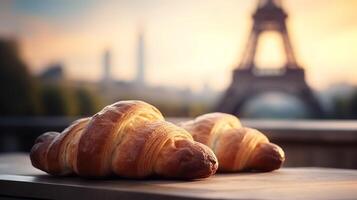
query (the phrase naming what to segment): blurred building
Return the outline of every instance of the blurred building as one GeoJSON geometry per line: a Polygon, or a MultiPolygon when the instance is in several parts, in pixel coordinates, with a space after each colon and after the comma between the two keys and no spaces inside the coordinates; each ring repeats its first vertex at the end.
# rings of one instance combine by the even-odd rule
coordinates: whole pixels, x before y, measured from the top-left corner
{"type": "Polygon", "coordinates": [[[57,82],[61,81],[65,79],[65,74],[63,64],[59,62],[55,63],[53,63],[47,66],[43,72],[39,75],[39,78],[43,81],[48,83],[49,82],[57,82]]]}
{"type": "Polygon", "coordinates": [[[144,36],[142,32],[139,32],[138,40],[137,55],[137,70],[136,83],[139,85],[145,85],[145,54],[144,50],[145,46],[144,41],[144,36]]]}
{"type": "Polygon", "coordinates": [[[111,74],[112,61],[111,60],[111,53],[109,49],[105,50],[105,51],[103,55],[103,73],[102,82],[107,84],[111,82],[112,81],[111,74]]]}

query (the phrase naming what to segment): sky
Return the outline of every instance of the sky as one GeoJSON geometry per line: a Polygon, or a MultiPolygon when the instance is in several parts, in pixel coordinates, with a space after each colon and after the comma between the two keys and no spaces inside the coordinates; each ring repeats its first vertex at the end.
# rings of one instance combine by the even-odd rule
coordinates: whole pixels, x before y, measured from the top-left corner
{"type": "MultiPolygon", "coordinates": [[[[52,63],[61,62],[65,67],[66,73],[72,79],[100,81],[102,74],[102,62],[104,51],[110,49],[112,56],[112,74],[115,79],[129,81],[135,79],[137,60],[138,33],[142,33],[144,38],[146,77],[148,84],[155,86],[164,85],[199,90],[206,86],[219,90],[225,89],[231,81],[232,71],[238,64],[245,47],[252,24],[251,15],[256,7],[256,1],[230,0],[125,0],[61,0],[1,0],[0,5],[0,37],[15,37],[20,41],[22,56],[36,75],[52,63]]],[[[283,5],[289,15],[288,26],[292,42],[299,64],[305,69],[308,83],[315,89],[323,89],[333,84],[342,82],[357,85],[357,0],[284,0],[283,5]]],[[[276,33],[267,32],[263,35],[259,43],[256,62],[261,67],[272,67],[282,65],[284,60],[281,45],[281,40],[276,33]]]]}

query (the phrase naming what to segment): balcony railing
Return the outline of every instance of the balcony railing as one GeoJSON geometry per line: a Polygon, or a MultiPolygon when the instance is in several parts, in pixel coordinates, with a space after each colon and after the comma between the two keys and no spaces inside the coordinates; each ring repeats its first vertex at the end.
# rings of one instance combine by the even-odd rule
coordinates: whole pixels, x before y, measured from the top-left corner
{"type": "MultiPolygon", "coordinates": [[[[271,141],[279,145],[284,149],[287,158],[285,166],[314,166],[325,167],[348,168],[353,168],[357,169],[357,121],[349,121],[345,120],[341,121],[329,120],[261,120],[245,119],[241,122],[246,126],[259,129],[269,137],[271,141]]],[[[48,117],[44,118],[40,117],[38,118],[0,118],[0,152],[29,151],[36,137],[47,131],[61,131],[77,118],[57,117],[48,117]]],[[[190,119],[184,118],[168,118],[168,120],[175,123],[190,119]]]]}

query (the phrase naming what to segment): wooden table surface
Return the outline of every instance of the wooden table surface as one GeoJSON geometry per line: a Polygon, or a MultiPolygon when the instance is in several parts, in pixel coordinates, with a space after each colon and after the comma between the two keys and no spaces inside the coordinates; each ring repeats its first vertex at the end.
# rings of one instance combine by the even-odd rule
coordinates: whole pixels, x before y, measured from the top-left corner
{"type": "Polygon", "coordinates": [[[357,170],[347,170],[323,168],[285,168],[269,173],[247,173],[217,174],[210,178],[201,180],[191,181],[155,180],[127,180],[123,179],[91,180],[75,177],[63,177],[61,178],[50,176],[32,167],[27,154],[4,154],[0,156],[0,199],[27,198],[52,199],[155,199],[243,199],[357,199],[357,170]]]}

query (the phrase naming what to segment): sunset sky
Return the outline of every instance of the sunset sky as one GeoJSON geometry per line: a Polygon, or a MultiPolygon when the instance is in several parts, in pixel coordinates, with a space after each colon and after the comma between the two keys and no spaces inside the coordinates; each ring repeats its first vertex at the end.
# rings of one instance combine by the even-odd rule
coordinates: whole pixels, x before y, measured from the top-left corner
{"type": "MultiPolygon", "coordinates": [[[[251,27],[251,15],[256,6],[256,1],[230,0],[109,0],[102,1],[86,0],[69,1],[43,0],[1,0],[0,5],[0,36],[15,37],[20,40],[23,58],[29,65],[34,73],[38,73],[51,63],[59,61],[63,63],[69,77],[73,79],[100,80],[102,73],[102,58],[105,49],[111,49],[113,56],[113,76],[119,80],[133,80],[136,72],[136,57],[138,33],[141,29],[145,39],[146,74],[149,85],[165,85],[199,90],[206,84],[217,90],[225,89],[230,82],[232,69],[238,64],[251,27]]],[[[344,82],[357,85],[357,0],[286,0],[282,2],[289,15],[288,25],[292,41],[298,61],[306,70],[308,82],[314,89],[323,89],[334,83],[344,82]]],[[[257,63],[264,68],[281,64],[283,60],[277,35],[268,32],[263,38],[258,54],[257,63]]]]}

